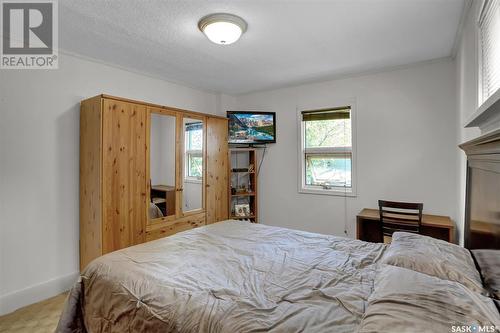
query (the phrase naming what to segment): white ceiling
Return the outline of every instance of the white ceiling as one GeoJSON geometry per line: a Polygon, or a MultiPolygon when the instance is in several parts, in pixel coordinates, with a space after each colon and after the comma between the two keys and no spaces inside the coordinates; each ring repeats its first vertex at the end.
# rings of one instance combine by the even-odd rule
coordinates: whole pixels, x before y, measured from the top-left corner
{"type": "Polygon", "coordinates": [[[450,56],[452,51],[465,0],[340,0],[322,1],[300,0],[197,1],[149,0],[145,1],[123,0],[65,0],[59,1],[60,43],[61,49],[175,82],[215,92],[237,94],[319,80],[450,56]],[[201,17],[214,12],[229,12],[240,16],[248,22],[248,30],[237,43],[227,46],[214,45],[197,29],[197,22],[201,17]]]}

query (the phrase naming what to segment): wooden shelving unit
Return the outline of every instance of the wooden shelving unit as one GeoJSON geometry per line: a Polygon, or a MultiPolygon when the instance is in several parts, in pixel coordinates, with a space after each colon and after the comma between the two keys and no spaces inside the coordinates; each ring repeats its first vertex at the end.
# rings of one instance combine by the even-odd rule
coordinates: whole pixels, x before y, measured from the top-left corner
{"type": "Polygon", "coordinates": [[[258,223],[258,209],[257,204],[258,200],[257,181],[257,170],[258,166],[256,148],[231,148],[229,151],[229,173],[230,177],[229,188],[229,199],[230,219],[247,220],[254,223],[258,223]],[[248,205],[250,211],[244,216],[240,216],[236,210],[236,205],[248,205]]]}

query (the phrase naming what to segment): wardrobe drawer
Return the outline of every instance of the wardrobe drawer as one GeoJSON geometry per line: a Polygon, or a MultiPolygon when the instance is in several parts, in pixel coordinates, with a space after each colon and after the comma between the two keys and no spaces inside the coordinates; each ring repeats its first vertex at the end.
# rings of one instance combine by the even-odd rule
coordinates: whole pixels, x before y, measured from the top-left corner
{"type": "Polygon", "coordinates": [[[206,224],[206,214],[204,211],[203,213],[187,216],[183,218],[173,221],[152,225],[148,225],[146,228],[146,241],[149,241],[172,235],[179,232],[195,228],[206,224]]]}

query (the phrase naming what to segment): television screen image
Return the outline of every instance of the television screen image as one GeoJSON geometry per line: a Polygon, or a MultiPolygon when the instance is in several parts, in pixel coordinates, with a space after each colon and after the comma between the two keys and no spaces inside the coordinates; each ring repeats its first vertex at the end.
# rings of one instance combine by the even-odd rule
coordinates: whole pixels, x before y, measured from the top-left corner
{"type": "Polygon", "coordinates": [[[268,143],[272,143],[276,142],[275,113],[269,112],[258,112],[228,111],[227,113],[229,120],[229,143],[236,144],[268,143]]]}

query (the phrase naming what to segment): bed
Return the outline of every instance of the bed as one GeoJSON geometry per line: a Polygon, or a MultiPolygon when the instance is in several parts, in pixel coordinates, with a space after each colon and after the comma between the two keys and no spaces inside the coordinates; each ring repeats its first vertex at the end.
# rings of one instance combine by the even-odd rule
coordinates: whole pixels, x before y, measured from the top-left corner
{"type": "MultiPolygon", "coordinates": [[[[451,323],[462,324],[500,325],[500,318],[493,301],[487,297],[471,257],[461,252],[455,256],[455,262],[442,269],[447,274],[457,265],[472,271],[470,279],[454,281],[435,277],[417,262],[405,267],[405,251],[416,247],[412,234],[399,233],[390,246],[338,237],[230,220],[199,228],[108,254],[95,260],[82,272],[81,277],[71,291],[58,327],[58,332],[329,332],[376,332],[380,330],[398,332],[413,332],[416,327],[423,331],[438,327],[451,328],[451,323]],[[447,309],[448,314],[443,317],[442,309],[447,309]],[[422,309],[422,304],[427,304],[428,309],[422,309]],[[416,326],[407,326],[412,321],[416,326]]],[[[426,249],[454,252],[459,247],[440,241],[433,245],[434,240],[420,235],[421,259],[427,260],[426,249]]]]}
{"type": "Polygon", "coordinates": [[[70,327],[85,326],[91,332],[111,331],[122,332],[130,328],[134,331],[233,332],[274,330],[285,332],[298,328],[327,331],[329,327],[336,326],[340,332],[351,332],[358,326],[365,309],[366,301],[372,290],[375,273],[374,263],[379,261],[385,250],[384,245],[236,221],[226,221],[188,231],[158,240],[112,253],[95,260],[82,274],[81,279],[72,290],[71,299],[62,319],[70,327]]]}
{"type": "Polygon", "coordinates": [[[394,233],[390,246],[338,237],[230,220],[198,228],[105,255],[90,263],[72,288],[56,332],[347,332],[500,332],[500,137],[498,130],[461,146],[468,155],[466,215],[464,230],[465,248],[429,237],[406,233],[394,233]]]}

